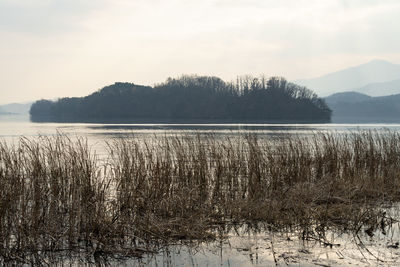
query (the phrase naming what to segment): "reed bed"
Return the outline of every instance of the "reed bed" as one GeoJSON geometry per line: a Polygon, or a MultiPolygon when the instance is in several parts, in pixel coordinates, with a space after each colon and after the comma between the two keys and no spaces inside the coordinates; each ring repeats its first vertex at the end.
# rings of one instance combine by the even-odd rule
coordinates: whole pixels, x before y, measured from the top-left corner
{"type": "Polygon", "coordinates": [[[95,258],[99,255],[139,256],[175,242],[189,242],[213,240],[244,224],[255,230],[296,231],[302,239],[319,238],[323,243],[325,232],[329,230],[372,233],[377,228],[384,228],[399,218],[390,218],[384,210],[400,200],[400,135],[395,132],[359,132],[350,133],[316,133],[311,136],[284,136],[272,139],[260,138],[255,134],[228,138],[217,137],[213,135],[189,135],[157,138],[147,142],[133,137],[116,139],[104,145],[109,151],[107,159],[100,160],[91,150],[85,139],[61,135],[32,139],[22,138],[15,144],[0,143],[0,262],[18,262],[39,263],[49,259],[45,253],[83,251],[95,258]]]}

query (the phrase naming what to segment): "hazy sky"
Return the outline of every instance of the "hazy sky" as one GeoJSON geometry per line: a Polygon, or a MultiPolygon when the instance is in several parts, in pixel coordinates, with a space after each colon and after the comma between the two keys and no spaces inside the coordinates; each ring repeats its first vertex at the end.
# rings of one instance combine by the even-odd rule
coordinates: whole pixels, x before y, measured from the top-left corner
{"type": "Polygon", "coordinates": [[[215,75],[230,81],[240,74],[260,74],[285,76],[289,80],[314,77],[346,67],[361,64],[377,58],[400,64],[400,0],[194,0],[0,0],[0,103],[16,102],[64,96],[83,96],[116,81],[125,81],[149,85],[163,81],[168,77],[183,74],[215,75]]]}

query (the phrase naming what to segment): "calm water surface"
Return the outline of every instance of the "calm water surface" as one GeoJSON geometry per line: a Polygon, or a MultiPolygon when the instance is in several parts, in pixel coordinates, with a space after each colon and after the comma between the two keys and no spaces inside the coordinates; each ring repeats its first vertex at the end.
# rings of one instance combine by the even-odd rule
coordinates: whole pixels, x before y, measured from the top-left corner
{"type": "Polygon", "coordinates": [[[0,115],[0,140],[10,143],[18,142],[21,137],[34,138],[40,136],[50,136],[62,133],[72,137],[82,137],[87,139],[92,151],[103,156],[108,155],[106,143],[116,138],[133,137],[152,142],[158,137],[200,134],[212,134],[216,137],[238,137],[243,134],[252,133],[257,134],[259,138],[272,138],[287,134],[308,135],[318,132],[332,132],[339,133],[362,130],[374,130],[381,131],[388,130],[400,132],[400,124],[291,124],[110,124],[88,123],[42,123],[30,122],[29,116],[13,115],[0,115]]]}
{"type": "Polygon", "coordinates": [[[28,116],[18,116],[4,115],[0,117],[0,138],[7,140],[17,139],[22,136],[29,137],[35,137],[40,135],[47,136],[55,135],[59,132],[72,136],[77,136],[86,137],[90,140],[107,140],[118,137],[123,137],[128,135],[132,135],[143,138],[152,138],[158,135],[175,135],[205,133],[212,133],[218,136],[233,136],[246,133],[255,133],[261,136],[266,136],[286,134],[311,134],[317,132],[344,132],[362,130],[383,130],[400,131],[400,124],[300,124],[104,124],[82,123],[38,123],[30,122],[28,116]]]}

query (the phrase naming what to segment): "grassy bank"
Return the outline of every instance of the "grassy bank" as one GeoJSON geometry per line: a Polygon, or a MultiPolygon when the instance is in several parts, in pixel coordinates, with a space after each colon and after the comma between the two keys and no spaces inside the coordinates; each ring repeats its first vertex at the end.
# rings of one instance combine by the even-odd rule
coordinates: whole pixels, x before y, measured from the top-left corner
{"type": "Polygon", "coordinates": [[[259,139],[255,134],[228,139],[208,135],[167,137],[155,139],[149,144],[135,138],[118,139],[106,145],[110,156],[105,160],[98,159],[84,139],[70,139],[66,136],[42,137],[31,140],[24,138],[14,145],[0,143],[0,256],[2,261],[41,262],[44,252],[83,251],[93,255],[106,254],[128,256],[139,256],[143,252],[155,250],[160,246],[179,241],[213,240],[239,225],[246,224],[254,228],[263,227],[267,230],[280,231],[296,231],[302,239],[317,238],[324,242],[324,233],[329,230],[346,231],[357,233],[386,227],[394,221],[382,209],[400,200],[400,135],[393,132],[359,132],[343,134],[330,134],[318,133],[309,137],[285,136],[278,139],[259,139]]]}

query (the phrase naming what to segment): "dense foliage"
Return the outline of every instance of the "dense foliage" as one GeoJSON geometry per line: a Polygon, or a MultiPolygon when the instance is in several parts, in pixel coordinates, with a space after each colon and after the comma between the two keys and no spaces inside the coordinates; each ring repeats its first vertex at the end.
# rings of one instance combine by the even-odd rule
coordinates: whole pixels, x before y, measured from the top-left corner
{"type": "Polygon", "coordinates": [[[106,87],[88,96],[81,98],[63,98],[56,101],[41,100],[34,103],[31,108],[30,112],[32,120],[81,121],[118,119],[125,120],[200,120],[257,121],[284,121],[325,122],[330,120],[331,112],[323,100],[314,93],[306,88],[288,82],[282,78],[274,77],[267,79],[263,77],[257,78],[247,76],[239,78],[235,83],[227,83],[217,77],[195,76],[183,76],[177,79],[170,78],[165,82],[153,87],[136,85],[131,83],[116,83],[106,87]]]}

